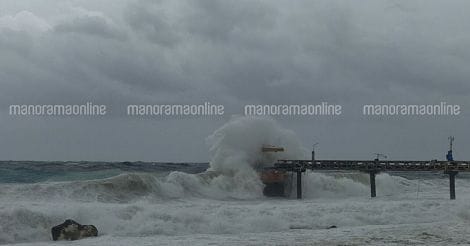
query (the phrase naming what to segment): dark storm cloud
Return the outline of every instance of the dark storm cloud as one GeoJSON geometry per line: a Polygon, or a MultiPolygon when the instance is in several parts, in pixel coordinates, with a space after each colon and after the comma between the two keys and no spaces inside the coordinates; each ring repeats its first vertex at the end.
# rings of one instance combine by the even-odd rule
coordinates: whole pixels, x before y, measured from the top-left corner
{"type": "Polygon", "coordinates": [[[213,41],[219,41],[228,44],[236,41],[237,37],[243,36],[254,35],[258,33],[264,33],[272,29],[276,22],[276,17],[277,11],[268,2],[243,0],[239,1],[229,1],[225,2],[214,0],[197,0],[195,1],[188,1],[188,6],[185,7],[188,11],[183,18],[183,27],[187,29],[190,33],[196,36],[213,41]]]}
{"type": "MultiPolygon", "coordinates": [[[[31,13],[30,22],[40,23],[8,35],[6,31],[2,32],[2,42],[23,53],[17,53],[18,59],[57,61],[65,64],[60,68],[54,68],[54,64],[40,64],[45,73],[50,73],[50,83],[80,83],[103,90],[119,88],[123,95],[140,97],[139,93],[154,92],[183,94],[192,98],[197,98],[199,88],[214,94],[223,93],[230,97],[243,101],[278,101],[288,88],[299,89],[297,100],[308,101],[313,96],[324,98],[344,99],[369,93],[373,96],[377,90],[386,90],[393,86],[416,93],[422,91],[463,95],[470,89],[466,80],[469,74],[462,63],[467,59],[464,43],[469,39],[463,32],[466,24],[455,27],[439,24],[427,29],[427,22],[433,20],[426,12],[438,10],[421,6],[408,6],[404,3],[395,8],[395,2],[356,5],[327,1],[298,1],[294,4],[277,1],[136,1],[128,4],[122,11],[122,18],[108,16],[99,10],[87,10],[80,6],[73,8],[68,16],[48,21],[31,13]],[[36,35],[28,35],[34,26],[38,29],[36,35]],[[26,49],[34,49],[25,56],[26,49]],[[436,40],[438,34],[444,38],[436,40]]],[[[448,7],[448,15],[452,14],[453,8],[448,7]]]]}
{"type": "MultiPolygon", "coordinates": [[[[323,120],[314,123],[303,120],[296,121],[294,130],[305,130],[306,126],[313,127],[302,137],[305,142],[311,141],[315,131],[324,138],[331,134],[337,144],[325,145],[349,153],[381,143],[382,130],[388,129],[392,143],[400,143],[402,153],[416,143],[404,144],[393,135],[402,134],[393,121],[379,122],[374,120],[364,121],[358,115],[362,103],[434,103],[445,101],[469,105],[470,53],[467,48],[470,43],[470,18],[466,12],[470,4],[466,1],[441,2],[437,1],[289,1],[247,0],[229,1],[201,0],[117,1],[111,7],[107,1],[64,1],[48,0],[48,5],[30,1],[15,4],[7,2],[0,13],[0,86],[1,118],[6,119],[6,105],[20,103],[77,103],[89,101],[108,104],[120,123],[110,127],[119,131],[124,140],[138,131],[125,127],[125,121],[131,125],[136,123],[123,116],[122,107],[130,103],[200,103],[206,101],[225,104],[229,113],[241,113],[242,106],[247,103],[317,103],[323,101],[345,104],[345,117],[335,121],[323,120]],[[360,145],[350,146],[347,139],[360,137],[371,128],[369,140],[360,145]]],[[[420,129],[416,134],[423,138],[433,129],[439,128],[446,132],[465,132],[464,120],[450,121],[444,119],[419,128],[421,122],[409,123],[409,128],[420,129]]],[[[173,142],[194,142],[209,134],[208,130],[221,122],[212,122],[206,125],[206,132],[193,132],[174,137],[173,142]]],[[[172,128],[193,128],[183,121],[170,124],[159,122],[159,129],[172,128]]],[[[71,138],[87,136],[85,128],[80,132],[63,129],[63,134],[71,138]]],[[[54,138],[50,130],[42,128],[43,136],[37,129],[37,140],[54,138]]],[[[163,132],[156,140],[141,136],[146,144],[165,141],[163,132]]],[[[106,146],[107,154],[95,153],[96,158],[109,159],[111,147],[106,146]]],[[[70,122],[70,127],[93,127],[88,124],[70,122]]],[[[51,151],[51,160],[62,154],[59,145],[56,151],[51,151]]],[[[27,145],[13,135],[8,135],[11,141],[27,145]]],[[[109,144],[104,136],[95,140],[104,145],[109,144]]],[[[151,124],[147,124],[138,133],[152,130],[151,124]]],[[[166,153],[172,153],[170,146],[162,145],[166,153]]],[[[179,159],[176,154],[161,159],[179,159]]],[[[207,155],[202,152],[196,157],[202,159],[207,155]]],[[[427,150],[422,148],[418,153],[427,154],[427,150]]],[[[130,156],[137,151],[130,148],[130,156]]],[[[29,147],[27,153],[36,153],[29,147]]],[[[43,149],[41,158],[47,155],[43,149]]]]}
{"type": "Polygon", "coordinates": [[[100,13],[87,12],[86,10],[81,10],[77,13],[78,15],[61,21],[54,26],[54,31],[61,33],[74,33],[94,35],[100,36],[106,38],[125,39],[125,33],[111,20],[105,16],[100,13]]]}
{"type": "Polygon", "coordinates": [[[129,5],[129,8],[125,12],[125,19],[137,34],[141,35],[149,41],[158,44],[166,46],[172,46],[177,44],[180,38],[177,30],[168,22],[170,21],[164,10],[162,10],[156,2],[145,2],[138,2],[129,5]]]}

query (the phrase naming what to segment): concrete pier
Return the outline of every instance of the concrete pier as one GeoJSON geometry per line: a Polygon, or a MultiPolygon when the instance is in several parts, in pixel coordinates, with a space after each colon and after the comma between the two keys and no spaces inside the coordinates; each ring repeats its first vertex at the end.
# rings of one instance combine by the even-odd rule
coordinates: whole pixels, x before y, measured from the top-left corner
{"type": "Polygon", "coordinates": [[[455,177],[460,172],[470,172],[470,161],[439,161],[435,160],[427,161],[393,161],[391,160],[381,161],[377,160],[367,160],[363,161],[359,160],[279,160],[274,166],[275,169],[297,173],[297,199],[302,199],[302,172],[309,170],[340,171],[344,170],[365,172],[369,174],[370,180],[371,197],[376,197],[376,175],[380,172],[420,172],[425,171],[436,172],[443,171],[444,173],[449,175],[450,199],[456,199],[455,186],[455,177]]]}

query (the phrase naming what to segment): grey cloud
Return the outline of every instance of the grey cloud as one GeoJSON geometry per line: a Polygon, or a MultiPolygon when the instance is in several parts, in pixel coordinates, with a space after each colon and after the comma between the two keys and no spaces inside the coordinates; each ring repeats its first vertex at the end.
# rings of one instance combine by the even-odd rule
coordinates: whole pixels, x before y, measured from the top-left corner
{"type": "Polygon", "coordinates": [[[94,13],[92,12],[88,13],[83,9],[78,16],[73,17],[62,20],[54,26],[54,31],[60,33],[79,33],[98,36],[105,38],[124,40],[126,37],[126,33],[110,19],[105,17],[102,13],[94,13]]]}
{"type": "Polygon", "coordinates": [[[172,46],[178,42],[181,36],[170,22],[170,20],[163,9],[159,7],[159,1],[155,2],[147,1],[138,1],[137,3],[131,4],[125,12],[125,18],[133,30],[151,42],[166,46],[172,46]]]}
{"type": "Polygon", "coordinates": [[[265,33],[267,29],[268,31],[276,26],[276,16],[277,12],[275,8],[266,1],[248,1],[246,0],[221,2],[216,0],[198,0],[187,2],[187,13],[183,18],[183,22],[186,29],[194,35],[200,36],[206,39],[225,42],[228,44],[235,41],[239,35],[256,35],[256,32],[265,33]]]}
{"type": "MultiPolygon", "coordinates": [[[[345,116],[334,121],[317,119],[285,121],[301,133],[305,142],[310,141],[316,131],[322,139],[333,138],[338,145],[329,142],[324,144],[348,153],[384,142],[379,137],[386,134],[392,143],[399,143],[401,139],[394,139],[393,133],[403,134],[396,126],[397,122],[366,120],[356,116],[355,111],[362,103],[455,102],[470,106],[468,99],[470,93],[469,72],[470,55],[468,51],[470,19],[465,10],[470,6],[467,1],[456,1],[450,4],[433,1],[424,3],[405,1],[313,1],[301,0],[293,2],[272,0],[210,1],[197,0],[120,1],[108,9],[106,1],[96,0],[92,4],[87,1],[67,1],[72,8],[63,10],[64,15],[32,3],[22,14],[14,7],[12,11],[5,6],[5,14],[0,19],[0,79],[0,117],[6,118],[4,106],[13,103],[63,103],[91,101],[109,104],[114,110],[117,123],[111,128],[121,131],[122,139],[138,133],[147,145],[153,141],[142,132],[153,130],[152,123],[138,124],[122,115],[122,106],[131,103],[170,103],[211,101],[225,104],[229,113],[240,113],[244,103],[314,103],[325,101],[343,104],[351,110],[345,110],[345,116]],[[349,147],[348,139],[365,137],[364,143],[349,147]],[[141,130],[132,129],[132,125],[143,126],[141,130]],[[390,135],[381,132],[391,130],[390,135]]],[[[445,119],[430,123],[410,121],[407,127],[422,137],[439,126],[446,132],[465,133],[466,125],[465,118],[454,121],[445,119]]],[[[171,141],[198,144],[199,132],[187,136],[177,136],[171,141]]],[[[182,121],[174,124],[158,123],[158,127],[198,128],[182,121]]],[[[86,129],[82,129],[79,135],[85,143],[86,129]]],[[[134,156],[141,151],[130,149],[129,156],[134,156]]],[[[405,152],[412,145],[402,144],[401,150],[405,152]]],[[[13,129],[14,119],[4,120],[13,129]]],[[[55,1],[50,1],[51,6],[59,7],[55,1]]],[[[52,134],[49,128],[44,140],[52,134]]],[[[422,155],[428,154],[425,149],[420,149],[422,155]]],[[[97,142],[106,144],[105,137],[97,142]]],[[[157,139],[159,146],[166,140],[157,139]]],[[[212,128],[222,123],[210,123],[212,128]]],[[[203,158],[206,153],[201,153],[196,157],[203,158]]],[[[41,134],[33,129],[30,134],[41,134]]],[[[8,135],[10,140],[15,140],[14,135],[8,135]]],[[[176,154],[167,157],[178,159],[176,154]]],[[[113,148],[107,147],[108,155],[113,148]]],[[[162,138],[165,134],[156,134],[162,138]]]]}
{"type": "Polygon", "coordinates": [[[24,10],[17,13],[10,15],[0,16],[0,30],[8,29],[9,30],[22,31],[26,31],[32,33],[37,32],[41,32],[49,30],[51,28],[49,24],[43,19],[37,16],[33,13],[29,11],[24,10]]]}

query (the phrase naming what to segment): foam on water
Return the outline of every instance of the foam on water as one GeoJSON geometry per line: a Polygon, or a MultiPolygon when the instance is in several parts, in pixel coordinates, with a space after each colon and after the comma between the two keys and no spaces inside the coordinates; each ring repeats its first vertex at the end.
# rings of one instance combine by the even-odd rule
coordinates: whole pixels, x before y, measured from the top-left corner
{"type": "MultiPolygon", "coordinates": [[[[303,190],[304,197],[309,198],[341,198],[359,196],[370,196],[369,175],[365,173],[356,172],[322,173],[307,171],[302,180],[304,189],[303,190]]],[[[377,175],[376,179],[377,189],[378,193],[383,196],[400,194],[404,192],[412,192],[417,190],[416,182],[397,176],[392,176],[385,173],[377,175]]],[[[424,189],[435,186],[434,183],[423,183],[423,187],[420,189],[424,189]]]]}
{"type": "Polygon", "coordinates": [[[318,230],[333,225],[341,227],[418,223],[430,223],[449,220],[466,223],[470,223],[470,196],[465,195],[465,190],[470,186],[467,180],[460,180],[457,191],[459,195],[458,202],[448,200],[447,186],[441,187],[441,180],[429,180],[421,185],[422,192],[417,200],[414,182],[400,177],[379,174],[377,181],[379,197],[373,200],[369,199],[369,188],[362,174],[342,175],[337,176],[328,174],[309,173],[304,177],[305,199],[300,202],[294,199],[264,198],[241,199],[230,195],[232,190],[214,180],[202,179],[197,175],[174,172],[161,180],[157,177],[145,174],[127,174],[104,180],[39,184],[28,188],[23,185],[6,185],[0,200],[0,243],[13,242],[33,242],[50,240],[50,228],[68,218],[72,218],[85,224],[95,224],[100,230],[101,235],[133,237],[167,235],[212,234],[229,234],[285,231],[293,229],[305,229],[318,230]]]}
{"type": "MultiPolygon", "coordinates": [[[[115,237],[135,237],[165,235],[215,234],[229,234],[286,231],[296,229],[322,230],[332,225],[340,227],[350,227],[370,225],[377,225],[434,223],[444,221],[452,221],[456,223],[470,223],[470,197],[465,195],[463,188],[458,188],[459,202],[448,200],[448,194],[444,192],[423,192],[426,198],[416,199],[415,192],[409,192],[405,189],[397,194],[379,197],[373,200],[368,197],[367,186],[348,178],[319,177],[330,181],[331,186],[318,186],[312,197],[304,200],[263,198],[248,200],[216,200],[209,198],[195,198],[187,195],[159,201],[143,199],[122,203],[85,202],[69,200],[62,200],[58,197],[49,201],[36,199],[26,200],[11,200],[1,199],[0,212],[0,242],[33,242],[50,240],[50,227],[61,222],[66,218],[73,218],[85,224],[95,224],[100,230],[100,234],[115,237]],[[352,185],[360,188],[346,188],[352,185]]],[[[185,194],[191,194],[188,189],[185,194]]]]}

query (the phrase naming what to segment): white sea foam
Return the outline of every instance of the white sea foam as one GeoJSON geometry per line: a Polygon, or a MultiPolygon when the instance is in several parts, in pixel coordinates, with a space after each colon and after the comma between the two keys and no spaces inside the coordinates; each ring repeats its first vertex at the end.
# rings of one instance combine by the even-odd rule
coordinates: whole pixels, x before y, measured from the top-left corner
{"type": "Polygon", "coordinates": [[[296,229],[321,230],[333,225],[343,228],[352,228],[363,226],[380,226],[387,225],[439,223],[443,222],[460,223],[470,223],[470,197],[465,194],[465,187],[458,187],[459,201],[449,201],[447,192],[433,191],[422,192],[425,198],[416,199],[415,192],[403,190],[398,194],[384,196],[379,193],[379,197],[371,200],[368,196],[366,187],[358,189],[346,187],[356,183],[349,178],[319,177],[327,180],[331,178],[332,186],[317,186],[317,193],[306,193],[314,196],[301,201],[293,199],[276,199],[268,198],[249,200],[217,200],[206,198],[184,197],[159,201],[144,200],[122,203],[82,202],[69,200],[63,201],[58,199],[47,201],[6,200],[2,197],[0,208],[0,243],[50,241],[50,227],[61,222],[66,218],[72,218],[84,224],[95,224],[100,230],[100,234],[109,237],[137,237],[182,236],[208,234],[230,234],[276,232],[285,232],[296,229]]]}

